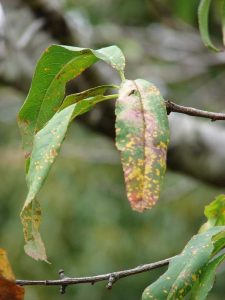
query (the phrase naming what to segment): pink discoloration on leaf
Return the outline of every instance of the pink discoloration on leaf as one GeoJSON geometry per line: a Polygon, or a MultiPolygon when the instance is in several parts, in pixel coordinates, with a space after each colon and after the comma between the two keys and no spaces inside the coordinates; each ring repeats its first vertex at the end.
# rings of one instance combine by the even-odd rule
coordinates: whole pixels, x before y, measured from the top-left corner
{"type": "Polygon", "coordinates": [[[150,208],[155,204],[159,197],[161,183],[165,173],[166,165],[166,159],[167,147],[169,139],[169,130],[166,109],[164,101],[156,87],[147,81],[141,80],[130,81],[126,80],[122,85],[116,107],[116,113],[117,117],[116,124],[116,143],[117,147],[121,152],[121,156],[125,179],[127,195],[133,209],[139,211],[150,208]]]}

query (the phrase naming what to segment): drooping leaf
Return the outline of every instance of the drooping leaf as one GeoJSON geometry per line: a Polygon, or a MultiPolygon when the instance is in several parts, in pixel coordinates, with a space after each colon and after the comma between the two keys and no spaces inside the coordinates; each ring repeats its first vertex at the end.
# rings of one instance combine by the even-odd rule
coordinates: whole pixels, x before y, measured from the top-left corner
{"type": "Polygon", "coordinates": [[[217,268],[225,261],[225,254],[223,254],[208,263],[201,271],[201,273],[197,281],[193,287],[193,289],[191,295],[191,299],[196,300],[203,300],[207,299],[207,297],[213,286],[215,280],[217,268]]]}
{"type": "Polygon", "coordinates": [[[216,199],[207,206],[206,205],[204,213],[208,220],[205,224],[204,223],[200,229],[200,232],[202,232],[207,229],[212,227],[222,225],[222,226],[225,225],[225,195],[220,195],[216,197],[216,199]]]}
{"type": "Polygon", "coordinates": [[[211,40],[209,33],[208,22],[209,10],[211,2],[211,0],[201,0],[198,10],[198,16],[199,28],[202,40],[206,47],[207,47],[217,52],[221,50],[214,46],[211,40]]]}
{"type": "Polygon", "coordinates": [[[116,103],[116,146],[121,152],[121,156],[128,198],[133,209],[138,211],[142,211],[147,208],[151,208],[159,198],[160,188],[166,169],[166,160],[167,148],[169,140],[169,130],[167,114],[165,103],[158,89],[152,84],[144,80],[139,79],[134,81],[128,80],[124,81],[120,89],[119,97],[116,103]]]}
{"type": "Polygon", "coordinates": [[[9,262],[7,256],[6,251],[0,248],[0,300],[23,300],[24,298],[24,288],[21,287],[15,284],[15,278],[9,262]]]}
{"type": "Polygon", "coordinates": [[[29,93],[19,113],[18,122],[21,131],[23,142],[23,147],[28,158],[32,150],[34,136],[54,115],[62,103],[64,96],[66,83],[80,74],[86,69],[98,61],[101,60],[105,61],[118,71],[121,75],[123,77],[125,62],[124,56],[119,48],[115,46],[108,47],[97,50],[57,45],[53,45],[45,50],[38,63],[36,68],[29,93]]]}
{"type": "Polygon", "coordinates": [[[26,244],[25,249],[26,253],[37,260],[47,260],[44,245],[39,234],[39,230],[41,215],[40,207],[38,202],[35,198],[40,189],[41,188],[58,153],[66,133],[70,121],[74,110],[75,104],[55,114],[55,116],[48,122],[46,126],[35,135],[33,149],[30,160],[30,164],[27,176],[28,189],[29,189],[25,203],[21,213],[21,218],[24,229],[24,235],[26,244]]]}
{"type": "Polygon", "coordinates": [[[144,294],[143,292],[142,300],[147,300],[151,299],[158,300],[166,300],[183,299],[190,293],[192,289],[199,280],[204,269],[208,265],[213,253],[214,248],[213,237],[221,232],[225,231],[225,226],[218,226],[209,229],[209,230],[194,236],[188,243],[180,255],[178,255],[174,258],[170,262],[168,270],[155,282],[145,289],[144,294]]]}
{"type": "Polygon", "coordinates": [[[36,260],[43,260],[47,261],[47,258],[44,245],[39,232],[41,217],[41,212],[40,205],[36,198],[36,196],[43,185],[46,178],[58,154],[67,131],[70,121],[76,117],[86,112],[99,102],[110,99],[115,98],[115,95],[110,95],[106,96],[102,95],[96,95],[82,100],[72,105],[68,106],[55,114],[53,118],[46,124],[46,126],[37,133],[34,138],[33,150],[31,154],[29,168],[27,175],[27,180],[29,191],[23,208],[21,214],[21,218],[24,229],[24,235],[26,244],[25,247],[25,252],[36,260]]]}

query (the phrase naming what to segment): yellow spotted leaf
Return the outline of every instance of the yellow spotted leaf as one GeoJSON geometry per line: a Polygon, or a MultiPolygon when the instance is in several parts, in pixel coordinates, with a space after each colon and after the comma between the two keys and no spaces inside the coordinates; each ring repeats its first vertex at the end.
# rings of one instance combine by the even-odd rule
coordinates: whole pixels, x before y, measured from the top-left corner
{"type": "Polygon", "coordinates": [[[153,84],[141,79],[136,80],[127,80],[123,82],[119,92],[119,97],[116,103],[116,146],[121,152],[121,157],[127,191],[127,195],[133,209],[141,212],[145,209],[150,208],[155,204],[159,197],[161,184],[163,180],[166,168],[166,163],[167,149],[169,141],[169,129],[167,113],[165,103],[158,89],[153,84]]]}
{"type": "Polygon", "coordinates": [[[180,254],[171,259],[168,270],[156,281],[146,288],[142,296],[142,300],[172,300],[177,299],[181,300],[186,298],[190,293],[195,292],[196,287],[201,283],[201,297],[191,297],[187,299],[205,300],[208,293],[212,287],[215,275],[216,269],[219,263],[223,261],[223,257],[217,262],[216,260],[215,265],[211,266],[211,260],[213,257],[213,253],[215,245],[214,241],[214,237],[225,231],[225,226],[216,226],[202,233],[193,236],[184,249],[180,254]]]}
{"type": "Polygon", "coordinates": [[[46,126],[35,135],[34,140],[33,150],[31,154],[29,168],[27,175],[27,180],[29,191],[23,208],[21,214],[21,219],[24,229],[24,235],[26,244],[25,247],[25,252],[36,260],[43,260],[47,261],[47,257],[45,252],[45,248],[40,236],[39,231],[41,216],[40,204],[35,197],[41,188],[57,156],[66,133],[76,105],[76,103],[55,114],[53,118],[48,122],[46,126]]]}

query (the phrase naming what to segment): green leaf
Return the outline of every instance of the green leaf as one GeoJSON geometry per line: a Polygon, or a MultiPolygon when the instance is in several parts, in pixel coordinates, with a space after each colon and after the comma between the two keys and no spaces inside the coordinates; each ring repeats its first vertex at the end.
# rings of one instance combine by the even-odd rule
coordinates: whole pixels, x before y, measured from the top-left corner
{"type": "Polygon", "coordinates": [[[125,64],[125,59],[120,49],[116,46],[112,46],[96,50],[81,48],[58,45],[53,45],[45,50],[38,63],[36,68],[29,93],[19,113],[18,122],[22,136],[25,153],[26,157],[29,157],[32,150],[34,136],[53,116],[61,105],[63,101],[66,83],[79,75],[86,69],[98,61],[102,60],[109,64],[119,72],[122,78],[125,76],[123,75],[125,64]]]}
{"type": "Polygon", "coordinates": [[[223,0],[222,3],[222,28],[223,40],[223,44],[225,47],[225,0],[223,0]]]}
{"type": "Polygon", "coordinates": [[[202,232],[207,229],[216,226],[225,225],[225,195],[222,194],[222,195],[217,196],[216,199],[207,206],[206,205],[204,213],[208,220],[205,224],[204,223],[200,229],[200,232],[202,232]]]}
{"type": "Polygon", "coordinates": [[[133,209],[138,211],[142,211],[147,208],[151,208],[159,198],[160,188],[166,169],[166,160],[167,148],[169,140],[169,129],[167,113],[165,103],[159,91],[153,84],[141,79],[133,81],[129,80],[124,81],[121,86],[118,99],[116,103],[116,146],[121,152],[121,156],[128,198],[133,209]]]}
{"type": "Polygon", "coordinates": [[[217,269],[225,260],[225,254],[223,254],[216,258],[212,261],[207,264],[202,270],[197,282],[195,284],[193,288],[191,296],[192,296],[191,299],[196,300],[205,300],[207,297],[213,286],[215,279],[217,269]]]}
{"type": "Polygon", "coordinates": [[[225,232],[222,232],[220,233],[213,238],[214,245],[214,249],[213,254],[214,255],[218,254],[224,247],[225,249],[225,232]]]}
{"type": "Polygon", "coordinates": [[[201,0],[198,10],[198,16],[199,28],[202,40],[206,47],[207,47],[217,52],[221,50],[214,46],[211,40],[209,35],[208,22],[209,10],[211,2],[211,0],[201,0]]]}
{"type": "Polygon", "coordinates": [[[109,89],[114,89],[117,87],[114,85],[101,85],[103,86],[98,86],[81,92],[69,95],[66,97],[65,98],[62,104],[59,109],[60,110],[64,109],[64,108],[80,101],[84,99],[92,98],[95,97],[99,97],[104,96],[105,92],[109,89]]]}
{"type": "Polygon", "coordinates": [[[26,244],[25,247],[25,252],[30,256],[37,260],[43,260],[47,261],[47,258],[44,245],[40,235],[39,230],[41,219],[41,211],[39,203],[35,197],[43,185],[54,162],[58,154],[67,131],[69,124],[71,120],[89,110],[97,103],[103,101],[115,98],[118,95],[110,95],[106,96],[102,95],[96,95],[80,101],[63,109],[55,114],[51,120],[46,125],[46,126],[35,135],[33,149],[30,159],[29,169],[27,175],[27,180],[29,191],[23,208],[21,214],[21,218],[24,229],[24,235],[26,244]]]}
{"type": "Polygon", "coordinates": [[[225,226],[216,226],[203,233],[194,236],[188,243],[180,255],[177,256],[170,261],[169,267],[167,271],[155,282],[145,289],[144,294],[143,292],[142,300],[154,299],[155,300],[165,300],[184,299],[189,293],[195,285],[199,280],[202,275],[202,270],[208,265],[212,255],[214,248],[213,237],[221,232],[225,231],[225,226]]]}
{"type": "Polygon", "coordinates": [[[216,199],[207,206],[206,205],[204,213],[208,220],[211,226],[216,226],[225,225],[225,195],[220,195],[216,197],[216,199]]]}
{"type": "Polygon", "coordinates": [[[47,260],[47,258],[44,245],[39,234],[39,229],[41,217],[41,212],[39,203],[35,198],[43,184],[56,157],[57,156],[64,138],[75,107],[75,104],[55,114],[55,116],[48,122],[46,126],[35,135],[33,149],[30,160],[30,164],[27,176],[27,180],[29,191],[23,208],[21,214],[21,219],[24,229],[24,236],[26,244],[25,247],[25,252],[36,260],[47,260]]]}

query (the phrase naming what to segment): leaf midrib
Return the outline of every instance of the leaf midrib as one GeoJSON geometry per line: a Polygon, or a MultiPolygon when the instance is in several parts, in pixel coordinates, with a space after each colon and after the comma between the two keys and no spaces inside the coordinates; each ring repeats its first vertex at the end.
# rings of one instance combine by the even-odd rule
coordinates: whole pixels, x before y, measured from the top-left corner
{"type": "Polygon", "coordinates": [[[146,130],[146,123],[145,118],[144,107],[142,101],[143,98],[138,86],[136,82],[137,81],[133,81],[133,85],[134,84],[139,95],[139,97],[138,97],[140,100],[141,113],[143,125],[143,131],[142,135],[143,139],[144,155],[144,166],[143,168],[144,176],[142,190],[142,201],[144,201],[144,196],[145,182],[146,164],[146,134],[145,136],[146,130]]]}

